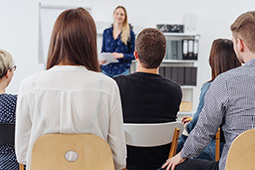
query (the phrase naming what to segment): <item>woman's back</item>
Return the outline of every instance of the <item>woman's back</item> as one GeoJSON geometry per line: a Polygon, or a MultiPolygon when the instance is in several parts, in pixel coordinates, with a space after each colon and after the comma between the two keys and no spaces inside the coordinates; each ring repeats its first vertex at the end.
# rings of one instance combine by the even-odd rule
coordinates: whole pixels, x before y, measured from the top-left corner
{"type": "MultiPolygon", "coordinates": [[[[24,106],[18,104],[17,112],[19,113],[17,120],[17,129],[19,130],[16,135],[17,139],[22,141],[17,148],[21,147],[25,142],[29,142],[28,151],[28,166],[31,159],[31,153],[34,142],[41,136],[47,133],[90,133],[101,137],[107,141],[112,149],[115,150],[114,157],[120,159],[117,164],[122,164],[125,159],[125,148],[123,130],[118,128],[122,126],[122,113],[118,88],[114,81],[103,74],[87,70],[84,66],[56,66],[46,71],[35,74],[25,79],[22,83],[19,99],[19,103],[24,104],[24,106]],[[32,126],[31,131],[30,140],[23,140],[23,134],[26,130],[27,127],[19,126],[20,121],[24,126],[24,121],[27,121],[27,126],[32,126]],[[27,113],[27,108],[23,108],[28,105],[30,110],[27,113]],[[114,149],[118,147],[118,151],[114,149]]],[[[21,153],[26,150],[20,150],[21,153]]]]}
{"type": "MultiPolygon", "coordinates": [[[[15,123],[15,117],[16,105],[17,95],[5,94],[0,94],[0,123],[15,123]]],[[[5,169],[18,170],[19,168],[18,162],[17,162],[15,154],[14,145],[12,144],[3,144],[5,145],[0,145],[0,170],[5,169]]]]}

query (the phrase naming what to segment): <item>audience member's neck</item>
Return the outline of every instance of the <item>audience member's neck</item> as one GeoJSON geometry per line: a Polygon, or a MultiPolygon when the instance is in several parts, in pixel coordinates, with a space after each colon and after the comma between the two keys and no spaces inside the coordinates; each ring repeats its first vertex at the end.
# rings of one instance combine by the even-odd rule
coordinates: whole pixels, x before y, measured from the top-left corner
{"type": "Polygon", "coordinates": [[[2,94],[7,93],[5,91],[6,87],[6,83],[4,82],[3,81],[1,78],[0,83],[0,94],[2,94]]]}
{"type": "Polygon", "coordinates": [[[242,60],[244,61],[242,62],[246,63],[251,60],[254,59],[255,59],[255,55],[248,57],[248,56],[242,60]]]}
{"type": "Polygon", "coordinates": [[[149,73],[154,74],[160,74],[158,72],[158,68],[156,68],[148,69],[140,66],[140,68],[138,65],[137,70],[137,72],[149,73]]]}

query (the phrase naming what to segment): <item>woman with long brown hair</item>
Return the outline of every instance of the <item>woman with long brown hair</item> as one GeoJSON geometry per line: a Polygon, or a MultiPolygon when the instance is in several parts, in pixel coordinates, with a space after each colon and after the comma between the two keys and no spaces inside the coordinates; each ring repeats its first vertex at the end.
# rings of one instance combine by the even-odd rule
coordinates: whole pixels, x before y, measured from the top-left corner
{"type": "Polygon", "coordinates": [[[112,27],[104,30],[103,37],[102,49],[101,52],[104,53],[111,53],[111,54],[114,58],[118,60],[118,62],[116,63],[110,63],[106,65],[103,64],[107,61],[103,60],[99,60],[99,64],[101,65],[101,69],[103,73],[111,77],[114,77],[118,75],[125,75],[129,74],[129,70],[131,63],[132,60],[134,60],[133,51],[134,53],[135,36],[134,32],[130,29],[130,27],[128,23],[127,11],[126,10],[123,6],[119,6],[115,8],[113,15],[114,22],[112,27]]]}
{"type": "MultiPolygon", "coordinates": [[[[212,45],[209,59],[209,63],[211,68],[211,79],[202,86],[199,100],[199,104],[196,112],[193,116],[193,118],[190,122],[190,117],[184,117],[182,120],[183,124],[188,123],[187,126],[187,132],[190,133],[195,126],[198,120],[199,115],[204,105],[204,98],[206,93],[210,87],[215,78],[220,74],[231,69],[241,66],[241,64],[237,58],[233,48],[233,43],[231,40],[225,39],[217,39],[213,41],[212,45]]],[[[211,142],[203,151],[197,158],[201,159],[205,159],[214,161],[215,157],[215,140],[212,140],[211,142]]],[[[177,153],[180,151],[187,138],[187,136],[183,135],[179,138],[177,149],[177,153]]],[[[224,145],[225,144],[221,142],[221,146],[220,151],[222,151],[224,145]]],[[[222,137],[222,132],[221,135],[222,137]]]]}
{"type": "Polygon", "coordinates": [[[96,36],[97,38],[95,22],[89,13],[84,8],[77,8],[64,11],[60,14],[55,23],[53,30],[49,49],[47,65],[47,70],[33,75],[24,79],[21,83],[17,105],[16,132],[16,151],[18,162],[27,165],[28,170],[30,169],[32,148],[36,140],[41,136],[48,133],[90,133],[99,136],[108,142],[113,152],[114,165],[116,169],[121,169],[125,167],[126,149],[123,128],[122,112],[119,91],[115,81],[99,72],[99,68],[97,56],[96,36]]]}

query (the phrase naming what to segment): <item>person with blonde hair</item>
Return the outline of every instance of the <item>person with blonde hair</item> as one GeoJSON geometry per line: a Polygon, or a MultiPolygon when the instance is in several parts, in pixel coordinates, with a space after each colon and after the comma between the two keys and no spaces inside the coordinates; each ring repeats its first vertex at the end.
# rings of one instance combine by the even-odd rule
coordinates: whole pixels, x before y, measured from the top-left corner
{"type": "MultiPolygon", "coordinates": [[[[0,50],[0,123],[15,123],[15,117],[16,105],[17,95],[9,94],[6,93],[6,89],[9,84],[11,81],[14,74],[15,69],[16,71],[16,66],[14,65],[14,61],[12,57],[8,52],[4,50],[0,50]]],[[[14,145],[12,144],[2,144],[4,145],[0,145],[0,169],[3,170],[8,169],[14,170],[18,170],[19,168],[18,162],[17,162],[15,154],[14,145]]]]}
{"type": "Polygon", "coordinates": [[[16,145],[16,154],[19,163],[27,165],[27,169],[30,170],[32,149],[35,142],[39,137],[49,133],[87,133],[96,135],[102,138],[108,143],[112,150],[115,169],[119,170],[125,167],[126,163],[126,151],[121,104],[119,92],[116,82],[112,79],[99,72],[100,71],[97,56],[97,41],[96,26],[94,21],[89,12],[82,8],[70,9],[63,12],[58,16],[53,29],[49,50],[47,64],[47,70],[32,75],[24,79],[20,85],[19,96],[17,103],[16,132],[15,139],[16,145]]]}
{"type": "Polygon", "coordinates": [[[101,69],[103,73],[111,77],[114,77],[118,75],[128,75],[131,62],[134,58],[133,54],[135,46],[135,35],[133,31],[131,30],[129,25],[128,20],[126,9],[122,6],[119,6],[115,8],[113,15],[114,22],[112,27],[104,30],[103,37],[102,49],[101,52],[104,53],[111,53],[111,54],[114,58],[118,60],[118,62],[116,63],[112,63],[105,65],[103,64],[107,61],[103,60],[99,60],[99,64],[101,65],[101,69]]]}

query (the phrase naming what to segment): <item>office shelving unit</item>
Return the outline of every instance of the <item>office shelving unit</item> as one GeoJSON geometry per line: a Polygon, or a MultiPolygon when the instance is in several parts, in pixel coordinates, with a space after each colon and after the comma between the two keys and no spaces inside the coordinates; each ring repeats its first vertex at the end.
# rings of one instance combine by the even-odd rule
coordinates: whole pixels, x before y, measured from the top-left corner
{"type": "MultiPolygon", "coordinates": [[[[168,59],[172,56],[168,56],[167,59],[164,59],[160,67],[183,67],[184,69],[187,67],[196,68],[196,85],[181,85],[182,91],[183,92],[182,105],[180,110],[178,113],[178,119],[180,119],[184,116],[192,116],[194,112],[195,113],[198,103],[199,97],[199,93],[200,91],[197,85],[198,79],[198,78],[197,74],[199,69],[198,67],[199,59],[199,54],[196,60],[172,59],[168,59]]],[[[165,36],[167,41],[190,40],[199,40],[200,36],[199,34],[192,33],[188,34],[184,33],[164,33],[165,36]]],[[[169,46],[167,46],[167,50],[169,50],[169,46]]],[[[167,53],[167,55],[171,55],[172,54],[167,53]]]]}

